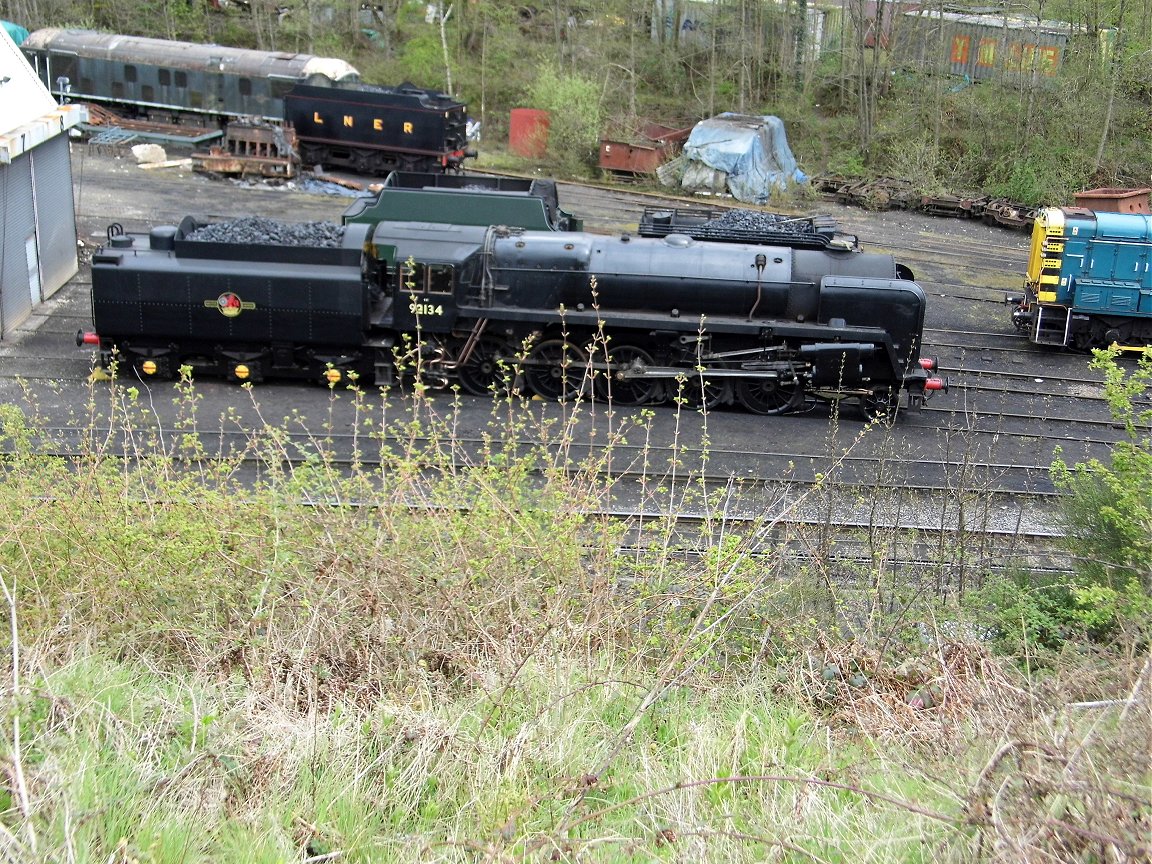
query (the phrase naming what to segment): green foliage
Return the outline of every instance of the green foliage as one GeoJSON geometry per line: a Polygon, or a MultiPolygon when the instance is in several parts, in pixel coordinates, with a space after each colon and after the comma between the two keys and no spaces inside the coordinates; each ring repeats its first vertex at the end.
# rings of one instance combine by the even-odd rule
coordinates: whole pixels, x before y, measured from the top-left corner
{"type": "MultiPolygon", "coordinates": [[[[683,126],[722,110],[786,116],[791,149],[806,172],[906,177],[928,192],[982,192],[1034,205],[1069,203],[1074,192],[1087,186],[1140,186],[1152,175],[1149,100],[1147,14],[1127,12],[1128,21],[1116,23],[1117,9],[1092,9],[1086,33],[1067,42],[1061,73],[1028,87],[1011,80],[966,81],[957,77],[892,66],[893,58],[859,53],[850,26],[828,28],[820,57],[790,50],[802,7],[717,6],[711,38],[651,39],[646,5],[614,0],[578,8],[508,4],[482,0],[456,7],[445,28],[453,88],[484,123],[483,155],[503,149],[510,108],[533,107],[549,110],[553,124],[546,169],[584,177],[595,163],[597,138],[610,131],[633,134],[644,120],[683,126]],[[1106,54],[1098,27],[1118,25],[1123,29],[1106,54]]],[[[373,83],[446,87],[445,57],[437,25],[424,22],[425,4],[390,4],[365,25],[359,8],[298,5],[281,21],[268,5],[212,11],[207,5],[82,4],[53,0],[35,26],[86,25],[113,31],[345,57],[373,83]]],[[[1076,10],[1065,20],[1080,21],[1085,15],[1076,10]]]]}
{"type": "Polygon", "coordinates": [[[398,53],[398,67],[403,70],[404,78],[422,87],[446,89],[447,85],[443,52],[438,32],[430,25],[404,41],[398,53]]]}
{"type": "Polygon", "coordinates": [[[868,172],[865,162],[861,155],[857,152],[846,150],[829,161],[827,168],[830,173],[847,177],[862,177],[867,176],[868,172]]]}
{"type": "Polygon", "coordinates": [[[1058,652],[1068,643],[1092,642],[1106,645],[1125,631],[1138,640],[1152,636],[1148,623],[1152,618],[1152,598],[1145,594],[1138,583],[1130,582],[1117,588],[1095,583],[1080,584],[1071,580],[1018,573],[1005,578],[991,580],[973,594],[969,607],[977,610],[978,623],[988,630],[999,650],[1012,655],[1029,654],[1038,649],[1058,652]]]}
{"type": "MultiPolygon", "coordinates": [[[[864,641],[837,645],[827,607],[852,577],[786,565],[797,543],[819,560],[815,536],[779,536],[776,519],[728,521],[744,507],[739,484],[713,488],[698,483],[683,451],[652,442],[651,412],[616,413],[606,405],[521,403],[514,395],[494,401],[490,426],[462,441],[454,397],[420,386],[421,345],[414,342],[404,372],[413,386],[398,394],[332,386],[325,412],[267,422],[251,386],[209,432],[195,385],[185,378],[171,394],[176,416],[158,421],[162,387],[93,389],[92,426],[76,458],[60,458],[34,407],[0,406],[0,575],[10,615],[3,655],[21,660],[0,670],[11,704],[0,720],[0,754],[10,767],[0,818],[20,861],[263,862],[337,858],[353,862],[500,859],[758,861],[775,854],[835,860],[922,860],[930,852],[961,859],[972,844],[964,793],[974,749],[960,737],[966,714],[1012,701],[971,690],[997,678],[995,662],[977,646],[948,646],[921,664],[882,664],[864,641]],[[612,501],[625,472],[648,512],[703,514],[705,524],[693,541],[674,518],[619,520],[589,515],[612,501]],[[909,706],[907,690],[940,682],[931,705],[909,706]],[[594,407],[594,448],[573,437],[594,407]],[[244,442],[220,447],[235,432],[244,442]]],[[[1076,630],[1104,638],[1113,622],[1148,613],[1142,593],[1096,584],[1065,594],[1017,589],[1005,599],[1040,598],[1021,613],[1061,637],[1076,630]]],[[[705,434],[707,418],[684,409],[676,435],[705,434]]],[[[1098,793],[1072,777],[1077,802],[1098,793]]],[[[842,499],[831,465],[820,481],[842,499]]],[[[1094,831],[1132,832],[1115,821],[1094,831]]],[[[888,657],[907,649],[886,638],[888,657]]]]}
{"type": "Polygon", "coordinates": [[[1053,145],[1041,153],[1033,154],[1026,160],[1018,160],[990,168],[981,185],[989,194],[1032,205],[1041,205],[1069,201],[1075,191],[1083,188],[1087,182],[1091,166],[1085,159],[1083,152],[1074,152],[1065,147],[1053,145]]]}
{"type": "Polygon", "coordinates": [[[562,72],[552,65],[542,65],[530,90],[528,99],[532,106],[549,112],[548,151],[550,156],[570,171],[584,173],[595,164],[598,151],[602,117],[599,88],[591,79],[575,72],[562,72]]]}
{"type": "Polygon", "coordinates": [[[1053,467],[1054,482],[1064,494],[1064,520],[1069,548],[1077,557],[1078,569],[1088,585],[1099,584],[1123,591],[1133,581],[1147,592],[1152,592],[1152,496],[1147,485],[1152,474],[1152,433],[1148,433],[1152,415],[1147,396],[1152,390],[1152,357],[1145,355],[1126,370],[1119,360],[1119,350],[1096,351],[1091,366],[1105,375],[1105,395],[1114,418],[1123,425],[1128,437],[1115,444],[1109,464],[1096,460],[1069,466],[1059,457],[1053,467]]]}
{"type": "Polygon", "coordinates": [[[1152,474],[1152,412],[1146,396],[1152,383],[1152,358],[1145,356],[1127,369],[1121,363],[1119,350],[1096,351],[1091,366],[1105,375],[1105,394],[1114,418],[1122,424],[1129,438],[1116,443],[1109,463],[1095,460],[1070,466],[1058,455],[1052,469],[1054,482],[1061,492],[1066,546],[1075,557],[1076,575],[1071,579],[1052,579],[1019,574],[1009,580],[994,583],[978,594],[977,602],[989,606],[994,628],[1005,644],[1058,649],[1073,638],[1106,642],[1127,631],[1137,640],[1148,640],[1152,609],[1152,501],[1147,484],[1152,474]]]}

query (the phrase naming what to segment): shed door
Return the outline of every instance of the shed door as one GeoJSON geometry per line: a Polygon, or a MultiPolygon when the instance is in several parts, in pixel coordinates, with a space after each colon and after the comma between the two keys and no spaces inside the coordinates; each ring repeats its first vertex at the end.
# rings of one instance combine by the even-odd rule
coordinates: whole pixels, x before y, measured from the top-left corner
{"type": "Polygon", "coordinates": [[[8,165],[0,165],[0,238],[3,245],[0,254],[0,335],[8,335],[29,316],[33,302],[31,292],[35,286],[38,294],[38,276],[35,282],[29,278],[30,263],[33,268],[38,267],[35,239],[35,224],[33,206],[31,160],[26,153],[8,165]]]}
{"type": "Polygon", "coordinates": [[[58,135],[34,149],[32,153],[35,188],[35,214],[38,227],[41,282],[44,299],[52,295],[78,271],[77,242],[71,168],[67,135],[58,135]]]}

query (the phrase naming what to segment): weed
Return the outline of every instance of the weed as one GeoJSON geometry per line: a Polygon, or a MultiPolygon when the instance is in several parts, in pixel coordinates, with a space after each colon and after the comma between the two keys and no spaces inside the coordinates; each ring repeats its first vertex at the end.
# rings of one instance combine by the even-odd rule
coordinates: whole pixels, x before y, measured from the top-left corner
{"type": "MultiPolygon", "coordinates": [[[[575,398],[561,405],[520,399],[513,367],[484,429],[465,434],[459,396],[419,387],[423,348],[411,345],[412,387],[373,393],[352,382],[329,389],[320,414],[269,418],[257,388],[244,388],[220,417],[205,419],[196,385],[185,375],[171,394],[114,384],[93,403],[81,453],[62,457],[34,406],[1,408],[0,576],[9,615],[4,672],[10,707],[2,723],[6,773],[0,841],[13,860],[189,861],[762,860],[765,855],[824,860],[975,859],[981,842],[1022,844],[1030,826],[1064,825],[1061,843],[1090,831],[1098,848],[1130,852],[1147,808],[1117,809],[1147,791],[1147,777],[1128,759],[1122,775],[1077,791],[1109,751],[1105,728],[1125,742],[1137,736],[1147,693],[1136,654],[1097,686],[1134,707],[1079,735],[1078,763],[1060,815],[1040,811],[1002,772],[1024,745],[997,755],[1004,742],[1030,739],[1057,754],[1074,739],[1056,741],[1032,703],[1014,666],[1001,667],[986,647],[915,635],[958,583],[941,546],[940,577],[909,589],[887,564],[901,556],[878,500],[891,484],[884,466],[871,486],[846,481],[842,470],[852,449],[887,433],[882,422],[847,430],[834,418],[820,477],[805,492],[707,477],[710,410],[685,397],[673,409],[671,448],[657,448],[653,412],[605,402],[593,367],[572,377],[575,398]],[[871,513],[858,538],[870,564],[844,567],[835,526],[846,503],[871,513]],[[1008,813],[988,791],[999,781],[1014,803],[1008,813]],[[678,517],[688,510],[700,517],[694,533],[678,517]]],[[[1096,627],[1111,597],[1084,596],[1082,626],[1096,627]]],[[[603,357],[611,340],[596,333],[580,352],[603,357]]],[[[1019,763],[1049,784],[1046,763],[1019,763]]]]}

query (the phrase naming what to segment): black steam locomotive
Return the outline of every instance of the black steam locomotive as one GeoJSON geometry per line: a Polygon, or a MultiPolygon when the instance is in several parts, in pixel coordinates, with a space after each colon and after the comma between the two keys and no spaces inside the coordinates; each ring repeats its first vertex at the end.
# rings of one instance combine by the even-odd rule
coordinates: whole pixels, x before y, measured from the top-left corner
{"type": "Polygon", "coordinates": [[[252,50],[102,33],[87,30],[50,28],[34,31],[20,47],[46,87],[60,99],[94,102],[130,112],[135,117],[166,123],[193,124],[216,128],[231,120],[259,119],[293,126],[303,164],[347,167],[365,174],[386,174],[393,170],[437,172],[460,169],[465,159],[476,154],[468,149],[467,106],[444,94],[405,83],[396,88],[362,84],[358,71],[344,60],[301,54],[252,50]]]}
{"type": "Polygon", "coordinates": [[[857,398],[869,414],[893,415],[905,390],[912,406],[944,386],[931,361],[920,359],[925,293],[890,256],[811,243],[771,246],[697,240],[681,232],[651,237],[424,223],[286,225],[289,238],[252,237],[252,220],[203,226],[190,216],[178,226],[159,226],[147,234],[126,234],[115,224],[92,260],[93,330],[78,333],[78,344],[98,346],[103,365],[115,365],[120,376],[174,377],[181,368],[248,382],[277,377],[337,382],[352,375],[385,386],[417,373],[425,383],[481,394],[508,387],[553,401],[583,393],[627,405],[674,401],[700,406],[736,404],[761,415],[791,412],[816,399],[857,398]],[[326,239],[310,240],[298,233],[321,226],[326,239]]]}

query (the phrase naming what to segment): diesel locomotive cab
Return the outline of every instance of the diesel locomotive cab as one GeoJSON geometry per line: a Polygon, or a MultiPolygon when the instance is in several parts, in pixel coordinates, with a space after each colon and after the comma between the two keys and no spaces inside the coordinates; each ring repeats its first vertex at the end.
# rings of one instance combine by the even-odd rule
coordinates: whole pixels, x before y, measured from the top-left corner
{"type": "Polygon", "coordinates": [[[1011,323],[1034,344],[1066,347],[1084,351],[1116,345],[1123,349],[1144,351],[1152,342],[1152,215],[1136,213],[1105,213],[1077,207],[1048,207],[1040,211],[1034,224],[1030,254],[1022,294],[1005,298],[1012,306],[1011,323]]]}

